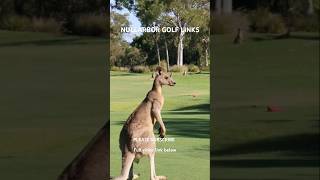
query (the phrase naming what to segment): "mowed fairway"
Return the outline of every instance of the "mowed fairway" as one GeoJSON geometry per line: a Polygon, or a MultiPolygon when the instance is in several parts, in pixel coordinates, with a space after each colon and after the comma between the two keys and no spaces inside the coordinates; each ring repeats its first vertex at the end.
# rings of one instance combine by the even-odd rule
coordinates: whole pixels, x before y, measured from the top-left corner
{"type": "Polygon", "coordinates": [[[258,34],[250,35],[246,41],[240,45],[232,44],[232,36],[214,36],[215,47],[213,95],[214,101],[214,124],[213,131],[214,137],[213,144],[214,150],[212,154],[212,174],[215,180],[300,180],[304,179],[317,180],[319,175],[319,84],[319,34],[311,33],[293,33],[290,39],[273,39],[270,35],[258,34]],[[281,112],[267,112],[268,105],[280,108],[281,112]]]}
{"type": "MultiPolygon", "coordinates": [[[[177,84],[174,88],[165,86],[163,90],[165,101],[162,113],[162,117],[167,129],[167,137],[174,137],[176,142],[158,143],[158,147],[174,148],[178,151],[174,153],[162,153],[160,152],[156,154],[156,169],[157,175],[166,175],[169,179],[178,180],[202,180],[209,179],[209,165],[210,161],[209,136],[209,123],[210,109],[209,100],[209,73],[193,74],[187,76],[183,76],[176,73],[173,76],[177,84]]],[[[143,100],[147,92],[151,89],[153,81],[150,73],[146,74],[123,73],[119,72],[111,72],[111,90],[110,94],[111,102],[111,155],[111,176],[119,175],[121,166],[121,155],[118,142],[119,136],[123,123],[140,102],[143,100]]],[[[138,164],[134,164],[134,170],[136,174],[141,173],[140,180],[148,180],[150,177],[150,167],[148,157],[143,157],[138,164]]]]}
{"type": "Polygon", "coordinates": [[[1,86],[0,107],[0,179],[5,180],[55,180],[62,170],[80,151],[103,125],[106,121],[107,104],[106,99],[107,94],[105,65],[106,59],[106,41],[102,38],[51,35],[42,33],[16,32],[0,31],[0,78],[1,86]]]}

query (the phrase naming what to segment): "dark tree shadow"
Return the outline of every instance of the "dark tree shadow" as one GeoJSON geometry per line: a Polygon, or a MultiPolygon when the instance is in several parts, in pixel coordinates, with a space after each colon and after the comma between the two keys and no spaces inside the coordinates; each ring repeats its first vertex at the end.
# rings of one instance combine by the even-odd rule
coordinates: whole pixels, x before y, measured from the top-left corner
{"type": "Polygon", "coordinates": [[[319,165],[319,159],[243,159],[239,160],[212,160],[212,167],[223,167],[234,168],[238,167],[249,168],[259,168],[264,167],[262,168],[271,167],[318,167],[319,165]]]}
{"type": "Polygon", "coordinates": [[[173,111],[186,111],[190,110],[197,111],[195,110],[200,111],[205,111],[209,113],[210,109],[210,104],[208,103],[204,103],[206,104],[200,104],[188,106],[176,109],[173,111]]]}
{"type": "MultiPolygon", "coordinates": [[[[167,129],[167,135],[170,136],[179,136],[183,137],[200,138],[209,138],[210,136],[210,132],[209,134],[210,129],[210,125],[208,119],[194,118],[163,118],[165,125],[167,129]]],[[[118,121],[111,124],[118,125],[123,125],[125,121],[118,121]]],[[[158,128],[158,124],[156,124],[155,129],[156,131],[158,128]]]]}
{"type": "MultiPolygon", "coordinates": [[[[79,37],[75,37],[73,38],[60,38],[44,40],[23,41],[15,42],[4,43],[0,43],[0,47],[20,46],[30,45],[39,46],[43,46],[62,45],[83,45],[90,43],[83,41],[87,39],[79,37]]],[[[105,41],[98,41],[95,43],[105,43],[105,41]]],[[[90,42],[91,45],[93,43],[91,42],[90,42]]]]}
{"type": "Polygon", "coordinates": [[[262,38],[261,36],[257,37],[256,36],[249,38],[252,39],[254,41],[264,41],[275,40],[290,39],[294,39],[307,40],[311,40],[316,41],[320,40],[320,36],[316,35],[307,35],[293,34],[287,37],[285,37],[282,35],[273,35],[269,34],[271,35],[264,35],[262,38]]]}
{"type": "Polygon", "coordinates": [[[172,135],[177,136],[187,137],[196,138],[209,138],[210,136],[210,125],[208,120],[207,119],[193,118],[165,118],[165,123],[167,128],[167,132],[168,136],[172,135]]]}
{"type": "Polygon", "coordinates": [[[290,155],[299,155],[304,156],[319,157],[319,133],[311,133],[309,134],[300,134],[283,136],[277,137],[267,138],[255,141],[237,145],[230,146],[226,148],[219,150],[214,150],[213,153],[215,156],[224,155],[232,155],[245,154],[254,153],[277,152],[281,152],[286,153],[290,155]]]}
{"type": "MultiPolygon", "coordinates": [[[[112,74],[109,76],[114,77],[127,76],[138,76],[142,74],[140,73],[123,73],[119,74],[112,74]]],[[[151,79],[151,75],[150,73],[150,77],[151,79]]]]}

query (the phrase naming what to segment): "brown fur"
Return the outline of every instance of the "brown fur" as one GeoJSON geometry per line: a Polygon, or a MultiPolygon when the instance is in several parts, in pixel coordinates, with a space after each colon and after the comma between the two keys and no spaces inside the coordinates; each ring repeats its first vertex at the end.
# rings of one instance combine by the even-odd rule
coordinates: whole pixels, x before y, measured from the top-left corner
{"type": "Polygon", "coordinates": [[[58,180],[106,180],[109,175],[109,145],[107,135],[109,135],[109,128],[107,128],[107,123],[103,127],[89,143],[79,154],[65,169],[59,177],[58,180]]]}
{"type": "Polygon", "coordinates": [[[154,159],[155,153],[154,151],[142,151],[148,149],[154,149],[156,146],[156,142],[154,141],[143,142],[135,141],[134,138],[155,138],[153,131],[154,126],[157,121],[160,126],[160,137],[164,137],[166,133],[166,129],[162,120],[161,115],[161,110],[164,103],[164,98],[162,94],[162,86],[165,85],[173,86],[175,83],[171,76],[163,72],[162,73],[162,69],[157,69],[157,74],[154,80],[152,88],[147,94],[145,98],[129,117],[125,123],[121,131],[119,141],[120,147],[122,154],[122,166],[121,175],[113,179],[118,180],[125,180],[133,178],[133,171],[132,173],[134,159],[138,159],[144,156],[148,156],[150,160],[151,172],[151,180],[155,180],[166,179],[166,176],[156,176],[154,159]]]}

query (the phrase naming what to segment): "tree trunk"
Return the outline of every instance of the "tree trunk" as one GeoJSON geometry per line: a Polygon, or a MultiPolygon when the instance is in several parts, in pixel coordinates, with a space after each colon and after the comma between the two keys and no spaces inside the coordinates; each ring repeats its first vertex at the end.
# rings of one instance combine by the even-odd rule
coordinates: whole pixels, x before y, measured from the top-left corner
{"type": "Polygon", "coordinates": [[[186,33],[180,30],[179,41],[178,45],[177,60],[177,64],[178,66],[182,66],[183,64],[183,46],[184,34],[186,33]]]}
{"type": "Polygon", "coordinates": [[[223,13],[226,14],[231,14],[232,13],[232,9],[233,5],[232,0],[223,0],[222,9],[223,7],[223,13]]]}
{"type": "Polygon", "coordinates": [[[171,71],[169,69],[170,63],[169,58],[169,54],[167,45],[166,36],[165,39],[165,44],[166,54],[167,68],[167,72],[171,71]]]}
{"type": "Polygon", "coordinates": [[[208,58],[208,48],[206,48],[205,51],[205,59],[206,67],[210,66],[209,65],[208,58]]]}
{"type": "Polygon", "coordinates": [[[180,66],[184,65],[183,64],[183,50],[184,48],[183,43],[183,39],[182,37],[181,41],[180,45],[181,43],[180,52],[180,66]]]}
{"type": "Polygon", "coordinates": [[[180,40],[177,47],[177,66],[179,66],[180,62],[180,40]]]}
{"type": "Polygon", "coordinates": [[[215,5],[215,11],[217,14],[221,14],[221,7],[222,5],[221,0],[216,0],[215,5]]]}
{"type": "Polygon", "coordinates": [[[159,67],[160,65],[160,61],[161,61],[159,48],[157,40],[156,41],[157,54],[158,62],[159,67]]]}
{"type": "Polygon", "coordinates": [[[314,14],[314,11],[313,0],[308,0],[308,9],[307,14],[310,15],[314,14]]]}

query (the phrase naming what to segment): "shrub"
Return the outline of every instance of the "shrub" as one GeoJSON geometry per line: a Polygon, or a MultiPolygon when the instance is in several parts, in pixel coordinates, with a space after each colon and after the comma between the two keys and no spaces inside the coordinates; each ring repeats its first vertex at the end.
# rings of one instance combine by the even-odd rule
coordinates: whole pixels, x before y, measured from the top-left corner
{"type": "Polygon", "coordinates": [[[191,72],[200,72],[200,71],[199,67],[193,64],[189,64],[191,65],[188,65],[188,71],[191,72]]]}
{"type": "Polygon", "coordinates": [[[151,72],[155,72],[157,67],[158,67],[157,63],[156,65],[150,65],[149,68],[151,72]]]}
{"type": "Polygon", "coordinates": [[[150,70],[147,66],[137,65],[138,66],[133,66],[130,68],[130,72],[137,73],[146,73],[150,72],[150,70]]]}
{"type": "Polygon", "coordinates": [[[319,30],[319,15],[317,14],[313,14],[315,15],[307,16],[298,16],[290,17],[291,24],[292,28],[296,31],[303,31],[314,32],[318,32],[319,30]]]}
{"type": "Polygon", "coordinates": [[[80,35],[97,36],[101,36],[106,35],[107,20],[106,22],[106,20],[107,18],[101,15],[82,15],[84,16],[79,16],[75,21],[74,23],[73,32],[80,35]]]}
{"type": "Polygon", "coordinates": [[[32,22],[31,19],[25,16],[20,16],[14,15],[6,18],[2,21],[0,25],[1,29],[4,29],[14,31],[27,31],[32,29],[32,25],[31,27],[32,22]]]}
{"type": "Polygon", "coordinates": [[[161,66],[164,70],[168,71],[167,68],[167,64],[166,60],[161,60],[160,63],[160,68],[161,66]]]}
{"type": "Polygon", "coordinates": [[[56,21],[55,19],[51,18],[35,18],[31,19],[31,18],[24,16],[20,16],[14,15],[8,17],[1,22],[0,27],[3,29],[14,31],[28,31],[43,32],[60,33],[62,28],[61,24],[56,21]]]}
{"type": "Polygon", "coordinates": [[[43,32],[58,33],[56,34],[61,33],[62,28],[61,24],[56,21],[55,19],[51,18],[33,18],[32,21],[32,31],[39,32],[43,32]]]}
{"type": "MultiPolygon", "coordinates": [[[[160,63],[160,68],[161,66],[164,71],[168,71],[167,68],[167,64],[165,60],[161,60],[160,63]]],[[[155,72],[157,67],[159,67],[159,65],[157,64],[153,65],[150,65],[149,67],[150,71],[155,72]]]]}
{"type": "Polygon", "coordinates": [[[268,30],[267,32],[272,33],[282,33],[286,32],[286,28],[285,23],[283,19],[280,15],[272,15],[270,19],[268,30]]]}
{"type": "Polygon", "coordinates": [[[247,16],[239,12],[235,12],[231,14],[215,14],[213,20],[214,21],[213,26],[213,30],[214,34],[221,34],[232,33],[236,31],[239,28],[244,32],[248,30],[249,26],[249,22],[247,16]]]}
{"type": "Polygon", "coordinates": [[[279,15],[272,14],[267,8],[259,8],[256,10],[251,12],[249,16],[250,24],[252,30],[256,32],[263,33],[284,33],[286,30],[285,22],[284,22],[283,18],[279,15]]]}
{"type": "Polygon", "coordinates": [[[210,66],[203,66],[199,69],[201,69],[201,71],[210,71],[210,66]]]}
{"type": "Polygon", "coordinates": [[[116,71],[125,72],[129,72],[129,69],[126,67],[113,66],[109,69],[112,71],[116,71]]]}
{"type": "Polygon", "coordinates": [[[183,72],[181,73],[185,72],[188,72],[188,67],[184,65],[182,66],[181,66],[174,65],[170,67],[170,70],[173,72],[183,72]]]}

